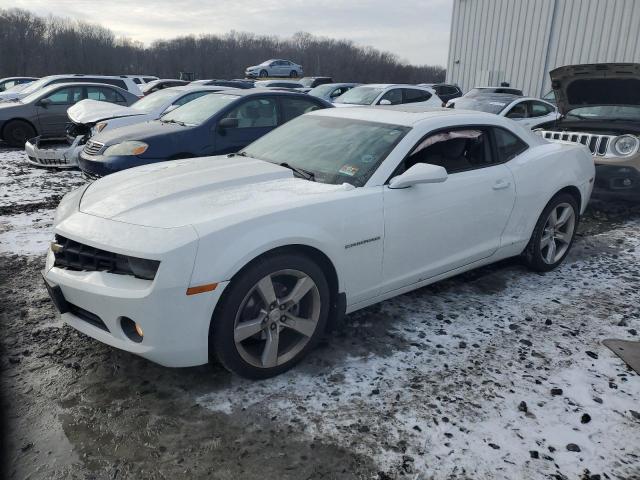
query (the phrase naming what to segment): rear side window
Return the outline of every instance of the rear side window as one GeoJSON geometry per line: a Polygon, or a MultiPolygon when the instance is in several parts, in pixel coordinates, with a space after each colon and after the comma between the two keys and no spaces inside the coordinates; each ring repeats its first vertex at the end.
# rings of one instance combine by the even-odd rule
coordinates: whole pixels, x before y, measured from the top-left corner
{"type": "Polygon", "coordinates": [[[322,108],[314,102],[305,99],[293,98],[281,98],[283,122],[284,123],[298,116],[322,108]]]}
{"type": "Polygon", "coordinates": [[[185,104],[195,99],[207,94],[212,93],[213,92],[206,91],[202,91],[200,92],[196,92],[188,94],[173,102],[173,105],[178,105],[180,106],[185,104]]]}
{"type": "Polygon", "coordinates": [[[539,102],[531,102],[530,109],[530,117],[538,117],[547,115],[551,113],[553,109],[549,106],[543,103],[539,102]]]}
{"type": "Polygon", "coordinates": [[[422,90],[414,89],[403,89],[403,94],[404,98],[403,103],[410,103],[423,102],[429,100],[431,97],[431,93],[422,90]]]}
{"type": "Polygon", "coordinates": [[[501,128],[494,128],[496,148],[500,163],[501,162],[507,162],[528,149],[528,145],[516,136],[510,132],[501,128]]]}
{"type": "Polygon", "coordinates": [[[134,83],[139,84],[141,84],[142,83],[140,79],[138,78],[133,78],[134,83]]]}
{"type": "Polygon", "coordinates": [[[89,86],[87,89],[87,98],[90,99],[109,102],[112,103],[126,103],[124,97],[118,92],[110,88],[102,87],[89,86]]]}

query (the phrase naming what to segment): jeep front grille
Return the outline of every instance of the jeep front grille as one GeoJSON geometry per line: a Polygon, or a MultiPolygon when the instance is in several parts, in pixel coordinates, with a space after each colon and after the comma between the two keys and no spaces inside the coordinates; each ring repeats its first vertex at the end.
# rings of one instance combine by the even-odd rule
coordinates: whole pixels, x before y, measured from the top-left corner
{"type": "Polygon", "coordinates": [[[583,144],[588,147],[592,154],[598,156],[605,156],[611,143],[617,136],[607,135],[602,135],[579,132],[556,131],[542,130],[536,130],[536,132],[546,139],[552,141],[560,141],[583,144]]]}
{"type": "Polygon", "coordinates": [[[92,156],[96,155],[100,153],[104,146],[104,144],[90,140],[86,143],[86,144],[83,150],[83,152],[87,154],[92,156]]]}

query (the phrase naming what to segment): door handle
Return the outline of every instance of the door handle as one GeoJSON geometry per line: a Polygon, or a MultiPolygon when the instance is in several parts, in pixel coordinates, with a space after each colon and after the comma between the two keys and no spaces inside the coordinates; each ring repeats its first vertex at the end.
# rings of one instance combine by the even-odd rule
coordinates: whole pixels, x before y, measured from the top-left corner
{"type": "Polygon", "coordinates": [[[495,190],[499,190],[507,188],[510,186],[510,182],[509,181],[504,179],[499,179],[501,180],[496,181],[492,188],[495,190]]]}

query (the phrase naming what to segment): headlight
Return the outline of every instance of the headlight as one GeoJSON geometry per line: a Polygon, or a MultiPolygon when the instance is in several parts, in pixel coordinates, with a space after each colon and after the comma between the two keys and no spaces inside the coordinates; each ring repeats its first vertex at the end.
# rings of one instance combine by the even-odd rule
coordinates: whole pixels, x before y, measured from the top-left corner
{"type": "Polygon", "coordinates": [[[109,123],[105,122],[100,122],[95,125],[95,129],[97,133],[101,132],[107,125],[109,123]]]}
{"type": "Polygon", "coordinates": [[[128,141],[113,145],[108,147],[103,154],[105,156],[132,156],[139,155],[143,153],[148,149],[148,145],[146,143],[138,141],[128,141]]]}
{"type": "Polygon", "coordinates": [[[636,137],[632,135],[623,135],[618,137],[614,141],[613,146],[613,150],[617,155],[622,156],[628,156],[634,153],[638,148],[640,144],[640,140],[636,137]]]}

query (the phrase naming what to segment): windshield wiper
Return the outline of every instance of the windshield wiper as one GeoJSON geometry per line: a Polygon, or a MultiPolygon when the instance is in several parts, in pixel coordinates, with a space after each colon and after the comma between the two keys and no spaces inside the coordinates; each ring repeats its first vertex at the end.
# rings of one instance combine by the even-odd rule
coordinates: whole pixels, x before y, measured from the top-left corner
{"type": "Polygon", "coordinates": [[[172,123],[181,125],[186,127],[188,125],[184,122],[172,119],[168,120],[161,119],[161,122],[166,123],[172,123]]]}
{"type": "Polygon", "coordinates": [[[248,156],[246,152],[242,151],[242,152],[231,153],[226,156],[230,158],[232,157],[237,156],[247,157],[248,156]]]}
{"type": "Polygon", "coordinates": [[[277,165],[290,169],[305,179],[311,181],[315,181],[315,175],[313,172],[297,167],[295,167],[291,165],[286,162],[282,162],[277,165]]]}

